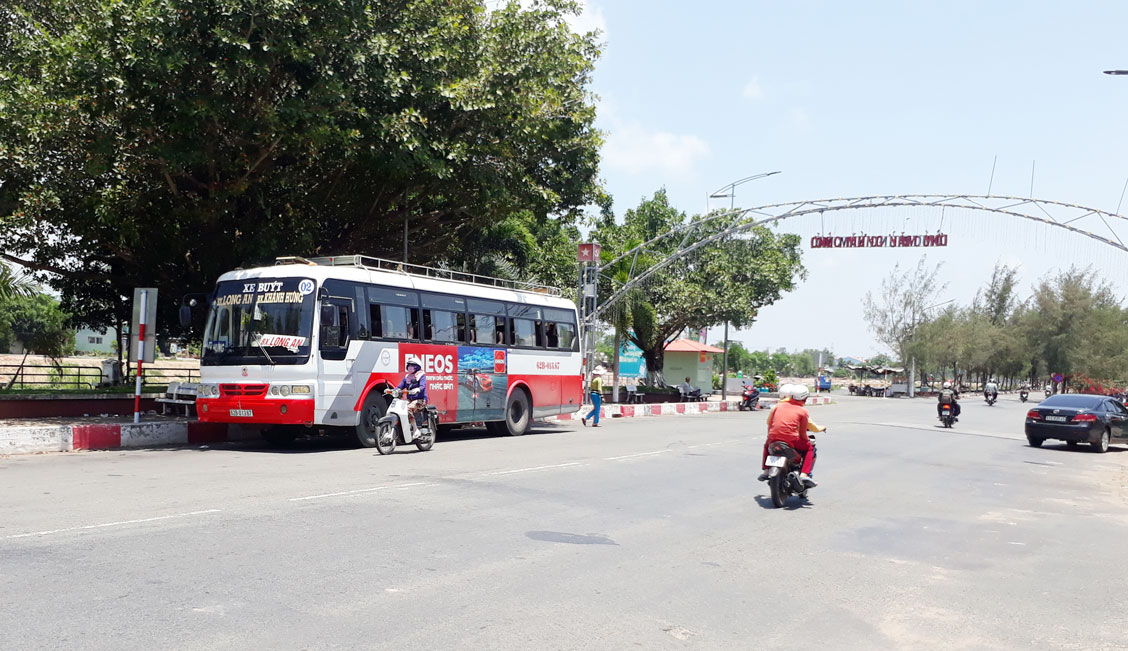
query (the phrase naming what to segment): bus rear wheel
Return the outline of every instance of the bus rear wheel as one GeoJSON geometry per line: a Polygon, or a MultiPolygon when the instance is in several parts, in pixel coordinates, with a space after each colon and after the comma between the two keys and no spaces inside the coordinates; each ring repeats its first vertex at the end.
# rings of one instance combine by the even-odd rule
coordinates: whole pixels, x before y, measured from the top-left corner
{"type": "Polygon", "coordinates": [[[531,424],[531,409],[529,396],[524,389],[519,388],[512,391],[507,402],[505,426],[510,436],[521,436],[527,432],[531,424]]]}

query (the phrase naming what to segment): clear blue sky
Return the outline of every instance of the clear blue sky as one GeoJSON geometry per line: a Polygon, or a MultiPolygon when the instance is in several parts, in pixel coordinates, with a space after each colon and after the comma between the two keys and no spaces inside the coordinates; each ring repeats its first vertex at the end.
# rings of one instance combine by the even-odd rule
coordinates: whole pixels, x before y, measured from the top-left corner
{"type": "MultiPolygon", "coordinates": [[[[1104,68],[1128,68],[1127,2],[701,2],[650,0],[588,0],[579,27],[601,27],[606,48],[596,70],[594,90],[600,96],[598,125],[608,134],[600,172],[620,214],[663,186],[676,206],[692,214],[704,210],[706,193],[734,180],[762,171],[781,170],[783,174],[740,187],[735,201],[744,207],[805,199],[915,193],[986,194],[994,156],[998,155],[993,194],[1030,195],[1031,162],[1036,160],[1034,196],[1115,211],[1128,171],[1128,78],[1102,75],[1104,68]]],[[[913,265],[922,251],[812,251],[804,247],[809,276],[800,289],[764,311],[756,325],[733,336],[756,348],[832,347],[837,354],[865,357],[881,350],[863,323],[860,303],[866,292],[880,290],[880,279],[896,262],[913,265]]],[[[940,299],[967,303],[998,261],[1021,265],[1024,296],[1033,282],[1053,268],[1095,263],[1123,296],[1128,255],[1067,233],[1012,218],[970,212],[948,218],[951,245],[928,258],[944,262],[948,287],[940,299]]],[[[935,231],[939,215],[907,211],[841,212],[833,226],[839,235],[858,230],[935,231]]],[[[809,237],[820,230],[817,221],[783,223],[781,229],[809,237]]]]}

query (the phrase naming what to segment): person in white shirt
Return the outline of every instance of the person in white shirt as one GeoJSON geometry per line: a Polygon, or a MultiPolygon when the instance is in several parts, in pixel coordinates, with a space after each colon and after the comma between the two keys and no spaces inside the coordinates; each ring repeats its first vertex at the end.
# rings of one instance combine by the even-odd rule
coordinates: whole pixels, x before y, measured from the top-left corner
{"type": "Polygon", "coordinates": [[[699,397],[701,394],[701,390],[692,386],[690,383],[690,378],[686,377],[684,382],[679,387],[686,397],[699,397]]]}

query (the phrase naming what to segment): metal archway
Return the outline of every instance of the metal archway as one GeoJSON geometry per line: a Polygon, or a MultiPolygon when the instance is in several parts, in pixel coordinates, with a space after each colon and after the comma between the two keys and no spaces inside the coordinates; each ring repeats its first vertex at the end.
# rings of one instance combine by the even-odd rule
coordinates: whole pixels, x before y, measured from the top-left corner
{"type": "Polygon", "coordinates": [[[644,242],[635,248],[600,266],[609,267],[631,258],[629,280],[587,315],[587,325],[593,324],[635,286],[673,262],[707,245],[728,239],[757,227],[804,215],[851,210],[906,207],[973,210],[1018,217],[1074,232],[1128,253],[1128,248],[1110,224],[1110,219],[1128,223],[1128,217],[1093,208],[1062,202],[1030,198],[982,195],[876,195],[863,197],[812,200],[775,204],[713,213],[644,242]],[[653,265],[635,275],[634,262],[640,254],[659,242],[680,235],[682,239],[676,249],[653,265]],[[737,222],[724,230],[695,240],[691,237],[697,227],[722,217],[738,217],[737,222]],[[1099,219],[1112,238],[1075,226],[1074,222],[1099,219]]]}

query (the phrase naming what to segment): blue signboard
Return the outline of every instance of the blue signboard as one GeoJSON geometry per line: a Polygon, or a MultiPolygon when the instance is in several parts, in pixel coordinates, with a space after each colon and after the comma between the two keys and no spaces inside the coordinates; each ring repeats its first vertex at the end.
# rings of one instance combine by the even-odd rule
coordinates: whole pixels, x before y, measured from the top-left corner
{"type": "Polygon", "coordinates": [[[622,378],[641,378],[646,376],[646,364],[643,358],[641,349],[629,341],[621,343],[619,353],[619,376],[622,378]]]}

